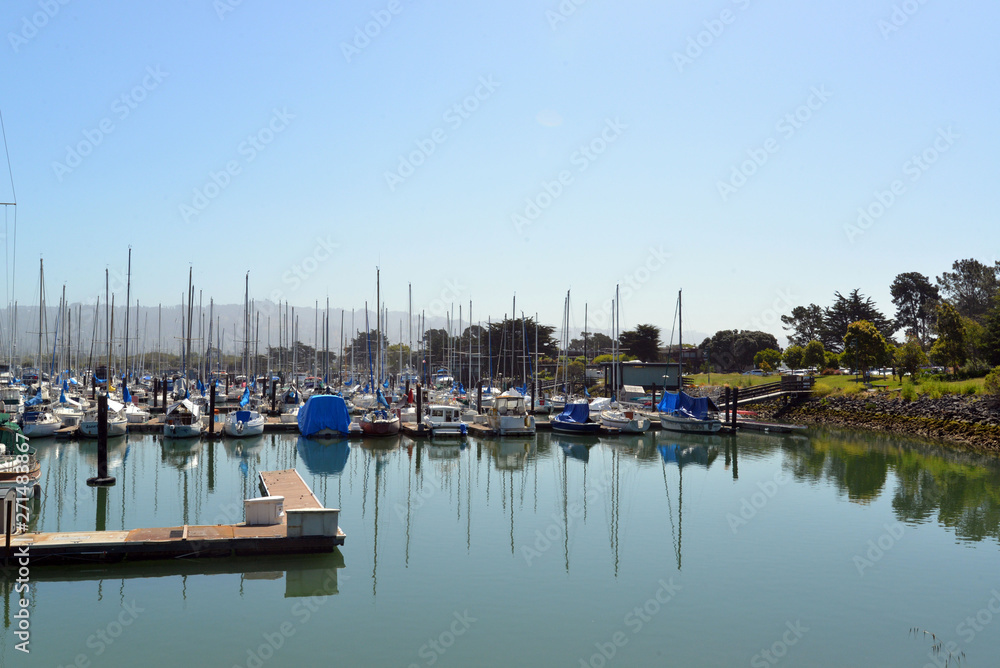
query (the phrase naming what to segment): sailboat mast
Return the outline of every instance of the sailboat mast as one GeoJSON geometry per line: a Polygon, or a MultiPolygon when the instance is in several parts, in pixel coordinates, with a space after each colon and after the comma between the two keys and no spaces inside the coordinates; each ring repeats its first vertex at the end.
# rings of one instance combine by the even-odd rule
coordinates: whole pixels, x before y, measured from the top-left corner
{"type": "Polygon", "coordinates": [[[125,327],[124,331],[125,335],[123,368],[124,373],[128,374],[129,336],[129,316],[130,294],[131,260],[131,247],[129,247],[128,252],[127,278],[126,295],[125,320],[125,327]]]}
{"type": "Polygon", "coordinates": [[[678,391],[681,391],[683,384],[683,362],[682,329],[682,290],[679,290],[678,295],[678,391]]]}

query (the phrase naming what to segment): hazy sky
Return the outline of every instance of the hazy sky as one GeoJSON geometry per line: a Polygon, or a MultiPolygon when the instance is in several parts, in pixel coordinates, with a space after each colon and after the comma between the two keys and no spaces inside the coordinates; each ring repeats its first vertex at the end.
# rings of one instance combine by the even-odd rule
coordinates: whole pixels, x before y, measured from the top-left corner
{"type": "MultiPolygon", "coordinates": [[[[960,3],[876,0],[817,3],[733,0],[693,3],[510,0],[502,3],[392,1],[268,3],[248,0],[155,3],[12,0],[5,3],[0,98],[17,204],[16,299],[36,304],[38,257],[44,257],[50,302],[65,282],[70,300],[92,302],[104,289],[104,268],[123,276],[128,246],[133,246],[133,302],[178,304],[193,265],[196,287],[219,302],[240,303],[247,269],[252,295],[311,306],[316,299],[351,309],[375,302],[375,269],[381,267],[382,296],[390,310],[407,310],[407,283],[413,283],[414,309],[440,314],[451,304],[474,302],[475,318],[502,317],[516,292],[518,308],[559,326],[567,289],[577,332],[588,302],[592,330],[607,326],[606,302],[622,283],[622,327],[650,321],[670,331],[678,289],[684,288],[684,328],[695,333],[749,327],[782,333],[777,316],[802,303],[830,304],[834,292],[860,288],[891,316],[888,287],[895,274],[909,270],[937,276],[959,258],[997,259],[997,83],[999,4],[982,0],[960,3]]],[[[14,255],[13,212],[5,206],[8,258],[14,255]]],[[[12,201],[6,162],[0,168],[1,201],[12,201]]]]}

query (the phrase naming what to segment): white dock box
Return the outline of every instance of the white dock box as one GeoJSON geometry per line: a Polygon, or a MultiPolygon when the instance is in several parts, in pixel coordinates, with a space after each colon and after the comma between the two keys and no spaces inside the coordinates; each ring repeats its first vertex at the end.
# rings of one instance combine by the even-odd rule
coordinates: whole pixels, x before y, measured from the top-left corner
{"type": "Polygon", "coordinates": [[[246,525],[251,526],[270,525],[279,524],[284,513],[283,508],[284,496],[270,496],[244,500],[245,514],[245,521],[246,525]]]}

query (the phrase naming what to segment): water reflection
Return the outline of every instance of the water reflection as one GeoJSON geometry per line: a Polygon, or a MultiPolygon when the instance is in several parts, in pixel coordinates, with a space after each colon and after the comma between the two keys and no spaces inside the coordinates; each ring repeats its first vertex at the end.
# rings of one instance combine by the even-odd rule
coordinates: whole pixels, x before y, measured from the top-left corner
{"type": "Polygon", "coordinates": [[[296,443],[296,450],[310,473],[317,474],[338,475],[342,473],[346,467],[351,448],[347,439],[331,441],[322,441],[299,436],[296,443]]]}
{"type": "Polygon", "coordinates": [[[987,538],[1000,539],[1000,462],[993,456],[916,443],[901,443],[899,438],[890,435],[828,429],[815,431],[811,437],[784,448],[786,467],[796,480],[815,482],[828,481],[855,503],[867,504],[886,493],[891,493],[893,508],[899,521],[917,523],[936,518],[940,524],[953,530],[958,538],[969,541],[980,541],[987,538]],[[895,485],[891,492],[887,490],[890,474],[895,474],[895,485]]]}

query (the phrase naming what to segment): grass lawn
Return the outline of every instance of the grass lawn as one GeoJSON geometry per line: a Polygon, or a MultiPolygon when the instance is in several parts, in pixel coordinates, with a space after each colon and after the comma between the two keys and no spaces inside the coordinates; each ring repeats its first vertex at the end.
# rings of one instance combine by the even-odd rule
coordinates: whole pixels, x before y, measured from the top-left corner
{"type": "MultiPolygon", "coordinates": [[[[983,394],[984,378],[975,379],[946,381],[931,379],[925,379],[913,386],[916,395],[927,394],[934,398],[945,394],[983,394]]],[[[696,385],[728,385],[738,387],[746,387],[781,381],[778,373],[768,376],[746,375],[735,373],[728,374],[693,374],[689,376],[696,385]]],[[[835,393],[849,393],[865,390],[864,386],[860,379],[852,375],[815,375],[817,395],[822,396],[835,393]]],[[[889,375],[884,376],[872,374],[871,381],[873,388],[888,391],[900,391],[903,383],[889,375]]]]}

